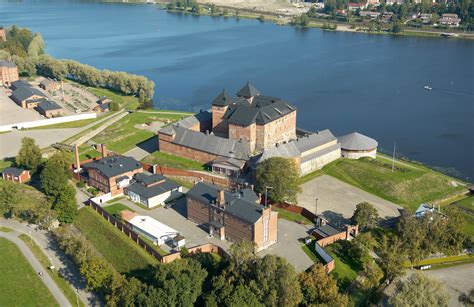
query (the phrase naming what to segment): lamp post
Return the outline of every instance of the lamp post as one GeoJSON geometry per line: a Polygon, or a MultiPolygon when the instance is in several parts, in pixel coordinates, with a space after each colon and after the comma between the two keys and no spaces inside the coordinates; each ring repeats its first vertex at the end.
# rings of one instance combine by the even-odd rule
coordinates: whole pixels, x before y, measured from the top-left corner
{"type": "Polygon", "coordinates": [[[274,188],[270,186],[266,186],[265,189],[265,207],[267,207],[268,197],[268,189],[272,189],[274,188]]]}
{"type": "Polygon", "coordinates": [[[318,224],[318,200],[320,199],[316,198],[315,199],[315,217],[316,215],[315,220],[316,226],[320,226],[318,224]]]}

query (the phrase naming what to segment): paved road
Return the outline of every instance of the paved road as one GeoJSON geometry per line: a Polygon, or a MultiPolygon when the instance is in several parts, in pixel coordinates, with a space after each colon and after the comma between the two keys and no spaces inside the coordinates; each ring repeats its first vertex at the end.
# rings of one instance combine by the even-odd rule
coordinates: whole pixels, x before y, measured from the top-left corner
{"type": "Polygon", "coordinates": [[[70,284],[74,290],[78,291],[79,299],[87,306],[98,306],[102,305],[100,299],[94,294],[86,290],[86,284],[75,265],[55,243],[53,239],[51,239],[47,232],[40,230],[34,225],[29,225],[12,220],[0,218],[0,225],[13,229],[18,233],[24,233],[32,237],[37,244],[42,250],[45,255],[49,258],[51,262],[61,273],[70,284]]]}
{"type": "Polygon", "coordinates": [[[469,290],[474,289],[473,277],[474,271],[474,264],[468,264],[464,265],[442,269],[422,271],[425,275],[439,280],[444,283],[451,297],[449,304],[449,306],[465,306],[460,303],[458,299],[460,295],[464,294],[468,294],[469,290]]]}
{"type": "Polygon", "coordinates": [[[41,279],[45,285],[49,290],[61,307],[62,306],[72,306],[56,284],[48,274],[44,270],[41,264],[36,258],[32,252],[22,240],[18,238],[19,232],[10,232],[8,233],[0,232],[0,236],[7,239],[16,244],[33,268],[35,272],[44,272],[44,273],[41,279]]]}
{"type": "Polygon", "coordinates": [[[302,185],[302,191],[298,196],[298,205],[304,207],[312,212],[315,212],[315,199],[318,198],[318,213],[321,213],[333,223],[345,223],[352,216],[357,204],[366,201],[371,203],[378,211],[380,217],[387,219],[391,217],[395,217],[400,215],[398,210],[402,208],[393,203],[371,194],[328,175],[322,175],[302,185]]]}

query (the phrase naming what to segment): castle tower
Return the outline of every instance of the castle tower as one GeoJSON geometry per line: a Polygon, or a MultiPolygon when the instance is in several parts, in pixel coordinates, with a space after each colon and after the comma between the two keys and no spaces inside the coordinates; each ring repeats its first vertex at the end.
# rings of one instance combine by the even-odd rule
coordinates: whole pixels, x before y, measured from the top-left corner
{"type": "Polygon", "coordinates": [[[237,92],[237,96],[240,97],[246,98],[249,103],[251,104],[255,96],[260,95],[260,91],[248,82],[237,92]]]}
{"type": "Polygon", "coordinates": [[[224,116],[228,109],[229,105],[233,104],[234,102],[231,96],[227,94],[224,88],[223,91],[216,97],[212,103],[212,130],[214,134],[223,137],[228,137],[228,125],[227,121],[224,116]]]}

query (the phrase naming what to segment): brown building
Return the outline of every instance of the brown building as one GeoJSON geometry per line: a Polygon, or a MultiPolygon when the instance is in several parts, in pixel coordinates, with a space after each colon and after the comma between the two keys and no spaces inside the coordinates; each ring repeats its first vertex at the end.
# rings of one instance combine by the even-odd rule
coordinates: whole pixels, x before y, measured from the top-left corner
{"type": "Polygon", "coordinates": [[[33,87],[28,83],[22,80],[18,80],[11,83],[11,86],[13,90],[12,94],[10,98],[23,108],[29,108],[29,109],[37,107],[40,102],[45,102],[47,98],[45,94],[44,94],[39,90],[33,87]]]}
{"type": "Polygon", "coordinates": [[[6,41],[7,37],[6,36],[6,32],[5,28],[0,28],[0,40],[5,41],[6,41]]]}
{"type": "Polygon", "coordinates": [[[9,86],[10,86],[12,82],[19,80],[18,68],[17,67],[15,63],[8,61],[0,61],[0,85],[9,86]]]}
{"type": "Polygon", "coordinates": [[[52,101],[47,101],[47,100],[41,102],[37,104],[37,109],[40,114],[48,118],[59,117],[64,115],[64,109],[56,103],[52,101]]]}
{"type": "Polygon", "coordinates": [[[317,227],[313,230],[312,234],[316,239],[316,243],[323,247],[333,243],[340,240],[350,240],[358,235],[358,225],[344,225],[343,229],[330,224],[323,218],[319,217],[317,221],[317,227]]]}
{"type": "Polygon", "coordinates": [[[8,167],[3,170],[2,175],[4,180],[13,181],[19,183],[23,183],[27,181],[31,178],[30,171],[18,168],[12,167],[8,167]]]}
{"type": "MultiPolygon", "coordinates": [[[[88,183],[88,185],[96,188],[104,193],[110,193],[113,195],[122,194],[124,187],[128,186],[133,177],[134,174],[143,172],[143,166],[136,160],[134,158],[116,155],[106,156],[106,149],[103,145],[102,150],[103,158],[82,165],[82,173],[80,174],[80,178],[88,183]]],[[[78,159],[76,155],[76,168],[78,159]]]]}
{"type": "Polygon", "coordinates": [[[40,81],[39,86],[43,89],[47,91],[52,92],[60,89],[60,84],[49,78],[44,78],[44,79],[40,81]]]}
{"type": "Polygon", "coordinates": [[[278,213],[273,211],[271,207],[265,207],[259,204],[259,198],[252,189],[237,190],[234,192],[224,191],[215,186],[206,183],[200,182],[193,187],[187,194],[187,215],[188,219],[206,228],[210,234],[222,240],[226,239],[230,241],[237,242],[241,240],[247,240],[254,243],[257,251],[262,250],[277,242],[278,238],[278,213]]]}

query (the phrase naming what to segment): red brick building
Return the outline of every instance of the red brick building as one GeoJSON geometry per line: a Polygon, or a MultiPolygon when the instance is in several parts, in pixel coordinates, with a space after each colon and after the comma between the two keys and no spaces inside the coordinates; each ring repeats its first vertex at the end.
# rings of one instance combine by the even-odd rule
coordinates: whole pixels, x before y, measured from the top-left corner
{"type": "Polygon", "coordinates": [[[3,170],[2,175],[4,180],[13,181],[19,183],[23,183],[28,181],[31,177],[30,171],[18,168],[12,167],[8,167],[3,170]]]}
{"type": "Polygon", "coordinates": [[[259,204],[260,199],[251,189],[237,190],[233,192],[225,191],[215,186],[206,183],[200,182],[193,187],[187,194],[187,215],[188,219],[206,228],[210,234],[222,240],[226,239],[230,241],[237,242],[241,240],[247,240],[254,243],[257,251],[262,250],[277,242],[278,238],[278,213],[273,211],[271,207],[265,207],[259,204]]]}
{"type": "MultiPolygon", "coordinates": [[[[123,193],[123,189],[128,186],[133,177],[134,174],[143,172],[143,166],[136,160],[130,157],[121,156],[117,155],[107,156],[105,145],[102,148],[102,158],[82,165],[82,171],[80,175],[81,180],[86,181],[88,185],[94,187],[104,193],[110,193],[114,196],[123,193]]],[[[76,168],[78,161],[77,163],[78,158],[76,156],[76,168]]]]}
{"type": "MultiPolygon", "coordinates": [[[[9,86],[10,86],[12,82],[19,80],[18,68],[17,67],[15,63],[8,61],[0,61],[0,85],[9,86]]],[[[1,39],[1,34],[0,37],[1,39]]]]}
{"type": "Polygon", "coordinates": [[[358,235],[358,225],[344,225],[344,229],[341,229],[328,223],[324,218],[319,217],[317,221],[317,227],[313,230],[312,235],[316,238],[316,242],[322,247],[326,246],[340,240],[350,240],[358,235]]]}

